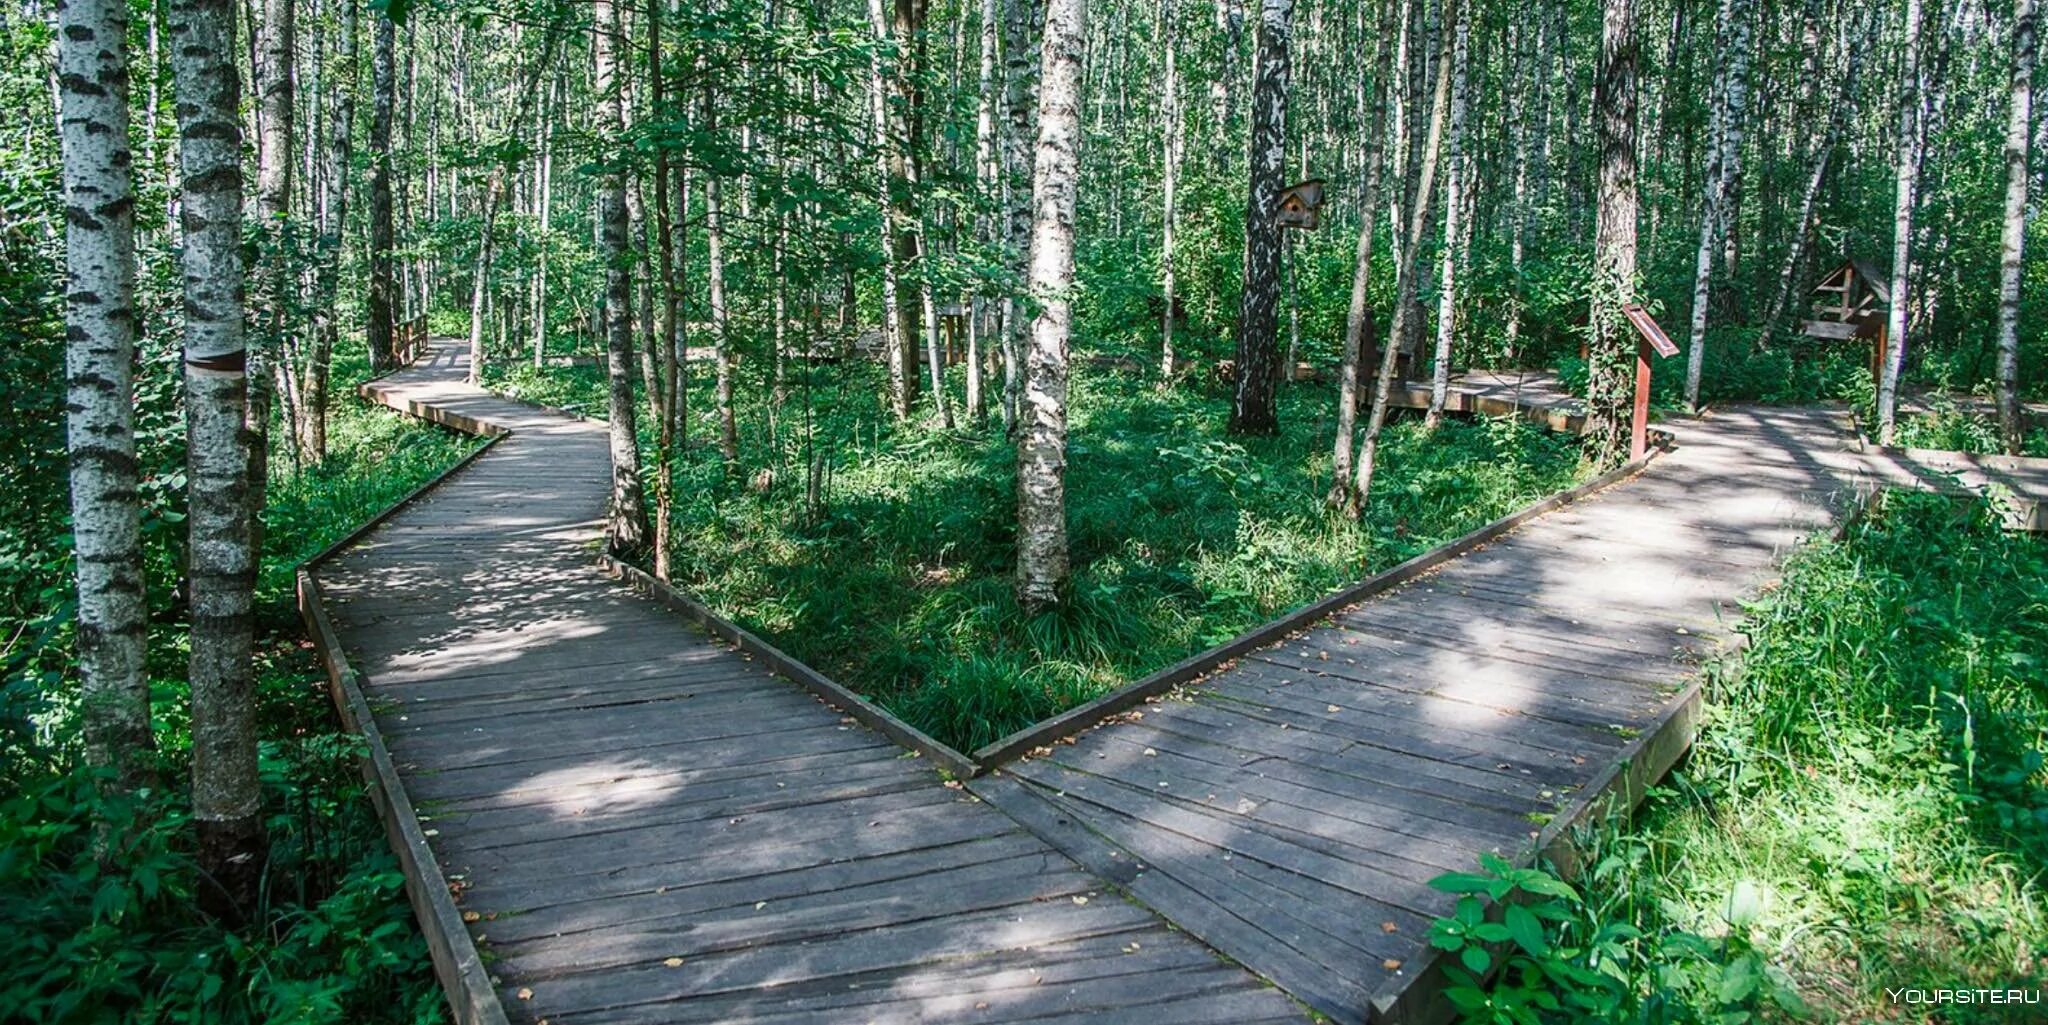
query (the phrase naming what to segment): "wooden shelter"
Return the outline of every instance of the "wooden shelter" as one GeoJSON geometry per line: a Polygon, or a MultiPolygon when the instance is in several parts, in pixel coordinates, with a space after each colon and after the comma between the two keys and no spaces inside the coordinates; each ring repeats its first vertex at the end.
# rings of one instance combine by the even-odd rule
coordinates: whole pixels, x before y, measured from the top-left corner
{"type": "Polygon", "coordinates": [[[1802,334],[1827,341],[1868,340],[1871,346],[1871,368],[1874,375],[1880,372],[1886,346],[1886,315],[1891,299],[1887,277],[1866,261],[1851,258],[1829,272],[1811,291],[1811,319],[1802,322],[1802,334]]]}

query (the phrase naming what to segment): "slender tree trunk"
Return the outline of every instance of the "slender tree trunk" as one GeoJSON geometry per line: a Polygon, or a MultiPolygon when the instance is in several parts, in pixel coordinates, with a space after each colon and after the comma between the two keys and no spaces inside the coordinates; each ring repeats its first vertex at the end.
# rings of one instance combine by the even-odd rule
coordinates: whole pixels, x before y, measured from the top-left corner
{"type": "Polygon", "coordinates": [[[1184,130],[1176,49],[1178,14],[1176,0],[1162,0],[1160,11],[1162,48],[1164,64],[1161,92],[1162,150],[1162,218],[1160,263],[1163,300],[1161,319],[1161,383],[1171,383],[1175,370],[1174,327],[1175,323],[1176,281],[1174,256],[1177,221],[1177,189],[1184,130]]]}
{"type": "Polygon", "coordinates": [[[258,256],[257,308],[262,324],[247,352],[246,427],[250,431],[247,502],[256,551],[262,550],[262,514],[267,502],[269,444],[274,362],[282,359],[293,292],[291,201],[293,191],[295,39],[293,0],[263,0],[263,14],[255,44],[254,74],[259,92],[256,107],[258,182],[256,204],[264,244],[258,256]]]}
{"type": "Polygon", "coordinates": [[[1333,450],[1332,480],[1328,501],[1355,518],[1361,511],[1362,497],[1353,478],[1353,447],[1361,361],[1371,317],[1369,290],[1384,159],[1383,148],[1387,121],[1392,50],[1391,43],[1398,0],[1380,0],[1378,23],[1374,38],[1373,73],[1370,120],[1364,144],[1362,206],[1340,371],[1336,435],[1333,450]]]}
{"type": "Polygon", "coordinates": [[[1601,158],[1594,250],[1594,290],[1590,312],[1593,335],[1590,350],[1586,435],[1595,460],[1603,466],[1621,462],[1628,452],[1629,412],[1633,399],[1631,330],[1621,309],[1633,301],[1637,272],[1636,233],[1637,224],[1636,97],[1637,45],[1634,22],[1634,0],[1604,0],[1601,60],[1594,98],[1601,158]]]}
{"type": "Polygon", "coordinates": [[[1016,598],[1025,611],[1036,611],[1059,602],[1069,573],[1065,504],[1067,361],[1070,330],[1081,105],[1082,58],[1086,43],[1084,0],[1048,0],[1033,182],[1029,287],[1038,312],[1033,321],[1025,371],[1017,449],[1018,553],[1016,598]]]}
{"type": "Polygon", "coordinates": [[[1387,416],[1392,380],[1400,350],[1399,341],[1407,319],[1412,315],[1416,272],[1415,255],[1427,230],[1434,179],[1438,168],[1444,124],[1448,117],[1451,61],[1440,58],[1437,65],[1429,125],[1425,142],[1412,166],[1416,171],[1397,271],[1396,304],[1392,330],[1381,353],[1372,402],[1355,469],[1354,482],[1355,501],[1361,509],[1369,498],[1376,465],[1377,444],[1387,416]]]}
{"type": "Polygon", "coordinates": [[[884,49],[889,42],[887,22],[881,0],[868,0],[868,13],[878,44],[870,62],[871,125],[878,172],[878,192],[881,207],[883,266],[883,346],[888,368],[891,403],[898,420],[908,420],[915,392],[915,369],[900,278],[903,268],[903,254],[898,244],[903,237],[898,224],[896,158],[888,108],[889,76],[885,68],[884,49]]]}
{"type": "Polygon", "coordinates": [[[177,86],[184,235],[181,262],[184,295],[190,606],[189,679],[192,709],[193,815],[198,832],[198,866],[213,886],[203,897],[237,918],[252,908],[264,867],[266,843],[261,824],[252,663],[253,599],[257,554],[248,499],[250,454],[245,422],[248,384],[243,312],[242,205],[240,77],[236,69],[235,18],[231,0],[177,0],[172,9],[172,57],[177,86]]]}
{"type": "Polygon", "coordinates": [[[716,412],[719,424],[719,447],[721,455],[729,466],[737,461],[738,449],[733,376],[735,358],[729,333],[729,312],[727,302],[720,180],[715,176],[707,173],[705,183],[705,224],[707,248],[708,297],[714,339],[716,376],[715,387],[716,412]]]}
{"type": "MultiPolygon", "coordinates": [[[[643,506],[632,383],[631,267],[627,241],[626,175],[615,168],[598,180],[602,254],[606,282],[603,320],[607,345],[609,444],[613,475],[607,518],[607,541],[614,552],[634,552],[648,544],[649,528],[643,506]]],[[[597,117],[600,138],[615,146],[626,128],[623,91],[619,86],[623,41],[617,0],[597,0],[593,5],[593,92],[599,99],[597,117]]]]}
{"type": "Polygon", "coordinates": [[[320,238],[311,343],[306,356],[300,406],[304,411],[306,429],[300,443],[305,460],[315,463],[325,457],[327,441],[328,383],[332,353],[338,341],[337,311],[341,254],[346,217],[358,47],[358,9],[356,0],[337,0],[340,36],[328,108],[328,134],[319,211],[320,238]]]}
{"type": "MultiPolygon", "coordinates": [[[[1042,0],[1004,0],[1003,51],[1005,66],[1003,153],[1005,218],[1004,244],[1015,281],[1028,281],[1029,241],[1032,232],[1033,160],[1031,151],[1032,121],[1036,106],[1039,57],[1035,25],[1043,11],[1042,0]]],[[[1007,290],[1003,305],[1002,349],[1004,370],[1003,414],[1006,433],[1016,431],[1024,412],[1020,407],[1023,385],[1023,348],[1027,332],[1025,309],[1012,288],[1007,290]]]]}
{"type": "Polygon", "coordinates": [[[1452,58],[1453,87],[1449,119],[1449,151],[1445,190],[1444,231],[1440,270],[1441,283],[1430,403],[1425,416],[1425,426],[1432,430],[1440,424],[1446,402],[1457,306],[1457,263],[1464,211],[1464,132],[1468,106],[1469,0],[1459,0],[1452,58]]]}
{"type": "MultiPolygon", "coordinates": [[[[987,202],[995,202],[1001,190],[1001,176],[996,137],[996,66],[1000,33],[1000,0],[981,0],[975,160],[975,180],[987,202]]],[[[971,299],[968,327],[968,361],[965,400],[969,422],[977,427],[986,421],[984,354],[982,350],[992,310],[984,287],[977,287],[971,299]]],[[[997,243],[1000,232],[992,221],[1001,217],[1000,209],[991,216],[985,204],[976,216],[975,239],[985,252],[997,243]]]]}
{"type": "Polygon", "coordinates": [[[150,783],[154,745],[146,668],[147,608],[139,523],[138,470],[132,403],[136,328],[133,170],[129,150],[128,4],[121,0],[67,0],[58,7],[57,72],[66,229],[66,379],[67,443],[77,595],[76,653],[81,681],[80,708],[89,767],[110,772],[102,792],[124,795],[150,783]]]}
{"type": "Polygon", "coordinates": [[[2036,0],[2014,0],[2009,117],[2004,150],[2007,178],[2001,252],[1997,373],[1997,396],[2002,437],[2007,454],[2018,455],[2022,449],[2024,424],[2019,401],[2019,330],[2028,193],[2029,149],[2032,114],[2031,91],[2039,44],[2039,27],[2036,0]]]}
{"type": "Polygon", "coordinates": [[[1236,350],[1236,390],[1228,429],[1234,434],[1274,434],[1278,432],[1277,386],[1280,373],[1277,328],[1282,229],[1276,220],[1284,172],[1292,0],[1262,0],[1254,73],[1253,118],[1249,151],[1250,179],[1246,213],[1244,271],[1236,350]]]}
{"type": "Polygon", "coordinates": [[[1887,321],[1887,345],[1877,390],[1876,405],[1880,444],[1889,445],[1895,440],[1897,392],[1906,352],[1912,261],[1913,220],[1924,141],[1921,118],[1923,92],[1920,63],[1922,23],[1922,0],[1907,0],[1903,33],[1905,48],[1898,101],[1899,117],[1895,162],[1894,244],[1887,321]]]}
{"type": "Polygon", "coordinates": [[[1702,373],[1714,251],[1735,228],[1731,218],[1734,189],[1738,180],[1747,94],[1749,25],[1751,17],[1746,0],[1719,0],[1715,33],[1724,65],[1720,85],[1715,92],[1710,139],[1710,158],[1704,184],[1699,244],[1696,254],[1685,387],[1687,406],[1697,410],[1702,373]]]}
{"type": "Polygon", "coordinates": [[[393,331],[397,300],[393,251],[395,247],[392,188],[393,171],[392,133],[395,93],[394,56],[396,28],[388,13],[379,9],[376,14],[372,64],[372,115],[368,143],[372,159],[369,189],[369,282],[367,302],[366,340],[372,372],[386,372],[395,366],[393,331]]]}
{"type": "MultiPolygon", "coordinates": [[[[670,165],[667,146],[656,146],[653,167],[653,199],[656,234],[657,265],[662,301],[658,338],[661,367],[660,379],[665,391],[657,407],[662,413],[657,426],[656,515],[654,526],[654,572],[658,579],[667,580],[671,571],[670,528],[672,515],[676,417],[672,408],[676,400],[679,357],[677,350],[679,298],[675,277],[675,238],[670,196],[670,165]]],[[[667,0],[652,0],[648,8],[647,21],[651,116],[660,123],[670,115],[666,103],[661,29],[667,0]]]]}
{"type": "Polygon", "coordinates": [[[1859,74],[1865,52],[1870,49],[1870,32],[1876,21],[1867,12],[1861,16],[1861,30],[1852,33],[1845,24],[1837,42],[1844,55],[1844,66],[1835,85],[1826,131],[1813,147],[1808,157],[1810,167],[1801,196],[1799,211],[1793,227],[1793,236],[1780,269],[1772,300],[1762,323],[1757,344],[1759,350],[1767,351],[1786,312],[1801,268],[1806,264],[1817,225],[1818,202],[1837,146],[1846,128],[1851,108],[1852,91],[1859,74]]]}

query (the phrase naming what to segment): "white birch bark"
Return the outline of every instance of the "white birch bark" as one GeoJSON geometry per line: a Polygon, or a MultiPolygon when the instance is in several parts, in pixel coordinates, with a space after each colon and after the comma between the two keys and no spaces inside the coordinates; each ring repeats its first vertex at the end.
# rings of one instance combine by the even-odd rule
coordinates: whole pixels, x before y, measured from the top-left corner
{"type": "Polygon", "coordinates": [[[1277,387],[1281,369],[1277,334],[1282,230],[1277,223],[1286,152],[1286,121],[1292,0],[1262,0],[1254,73],[1242,291],[1236,349],[1236,389],[1228,429],[1234,434],[1273,434],[1278,432],[1277,387]]]}
{"type": "Polygon", "coordinates": [[[146,668],[147,610],[139,526],[138,469],[132,406],[136,326],[133,170],[129,150],[128,4],[122,0],[67,0],[58,6],[57,73],[66,230],[66,397],[70,495],[76,574],[76,648],[87,765],[111,771],[114,791],[128,792],[147,783],[153,739],[146,668]]]}
{"type": "Polygon", "coordinates": [[[1085,0],[1048,0],[1044,35],[1029,258],[1029,291],[1036,309],[1026,361],[1017,446],[1018,557],[1015,597],[1024,609],[1034,611],[1059,602],[1069,571],[1064,486],[1066,455],[1068,357],[1074,260],[1073,246],[1078,179],[1077,145],[1080,134],[1082,59],[1085,41],[1085,0]]]}
{"type": "Polygon", "coordinates": [[[172,6],[171,34],[180,138],[183,244],[181,263],[184,303],[190,632],[189,680],[191,703],[193,817],[199,834],[199,863],[236,914],[250,905],[263,867],[251,649],[253,633],[252,598],[258,562],[248,500],[250,452],[245,426],[248,386],[243,304],[245,284],[242,252],[241,81],[236,67],[235,16],[230,0],[180,0],[172,6]]]}
{"type": "Polygon", "coordinates": [[[2007,454],[2020,454],[2024,426],[2019,401],[2019,330],[2029,183],[2029,148],[2032,119],[2032,81],[2039,48],[2039,17],[2036,0],[2016,0],[2013,17],[2010,100],[2004,152],[2007,180],[2002,236],[1997,355],[1997,393],[2001,434],[2007,454]]]}
{"type": "Polygon", "coordinates": [[[1380,12],[1374,44],[1371,113],[1364,144],[1362,206],[1340,372],[1336,435],[1333,448],[1332,482],[1327,501],[1355,518],[1361,511],[1352,473],[1354,432],[1359,397],[1357,393],[1365,338],[1370,319],[1369,289],[1384,161],[1383,149],[1389,103],[1393,24],[1398,0],[1380,0],[1380,12]]]}
{"type": "Polygon", "coordinates": [[[1920,60],[1922,25],[1922,0],[1907,0],[1903,33],[1904,51],[1898,102],[1898,133],[1895,152],[1894,246],[1886,329],[1887,346],[1877,387],[1876,408],[1880,444],[1889,445],[1895,440],[1897,393],[1906,351],[1912,261],[1913,219],[1924,138],[1921,131],[1922,90],[1920,60]]]}
{"type": "MultiPolygon", "coordinates": [[[[642,501],[642,485],[637,444],[632,359],[630,255],[628,251],[626,205],[627,182],[622,170],[612,169],[598,180],[600,247],[605,274],[603,323],[606,341],[608,392],[608,437],[613,476],[607,514],[607,542],[615,552],[634,552],[647,545],[650,531],[642,501]]],[[[597,0],[593,6],[593,92],[599,99],[596,121],[601,138],[615,145],[625,127],[624,95],[618,81],[624,44],[617,0],[597,0]]]]}
{"type": "Polygon", "coordinates": [[[1441,421],[1447,397],[1457,306],[1457,269],[1465,202],[1464,132],[1468,106],[1469,0],[1459,0],[1452,58],[1453,87],[1449,117],[1448,167],[1445,179],[1445,206],[1443,240],[1439,275],[1441,281],[1430,401],[1425,418],[1426,427],[1433,430],[1441,421]]]}

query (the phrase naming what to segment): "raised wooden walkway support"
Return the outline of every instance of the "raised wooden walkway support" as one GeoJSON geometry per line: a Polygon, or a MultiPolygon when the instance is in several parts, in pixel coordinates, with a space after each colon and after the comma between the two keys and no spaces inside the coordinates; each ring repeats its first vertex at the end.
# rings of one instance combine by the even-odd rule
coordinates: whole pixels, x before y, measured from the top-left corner
{"type": "Polygon", "coordinates": [[[309,620],[327,652],[343,711],[370,735],[379,797],[460,1022],[735,1022],[1242,1023],[1304,1020],[1295,1002],[1109,888],[1001,813],[943,782],[932,763],[698,629],[599,571],[596,551],[609,473],[604,426],[487,394],[463,383],[465,350],[442,340],[420,364],[365,387],[366,396],[470,431],[510,433],[465,467],[315,566],[301,585],[309,620]]]}

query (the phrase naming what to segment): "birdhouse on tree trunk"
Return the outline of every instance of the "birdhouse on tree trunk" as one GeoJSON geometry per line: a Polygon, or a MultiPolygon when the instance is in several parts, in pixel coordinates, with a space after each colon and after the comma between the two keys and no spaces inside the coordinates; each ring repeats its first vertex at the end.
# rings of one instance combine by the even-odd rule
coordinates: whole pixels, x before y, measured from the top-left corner
{"type": "Polygon", "coordinates": [[[1324,197],[1324,181],[1320,179],[1311,179],[1286,188],[1281,195],[1276,219],[1278,226],[1285,228],[1314,229],[1319,226],[1319,213],[1324,197]]]}
{"type": "Polygon", "coordinates": [[[1880,371],[1886,347],[1886,316],[1891,298],[1887,277],[1866,261],[1850,259],[1832,270],[1811,291],[1811,318],[1802,323],[1802,333],[1810,337],[1831,341],[1868,340],[1871,346],[1871,365],[1874,376],[1880,371]]]}

